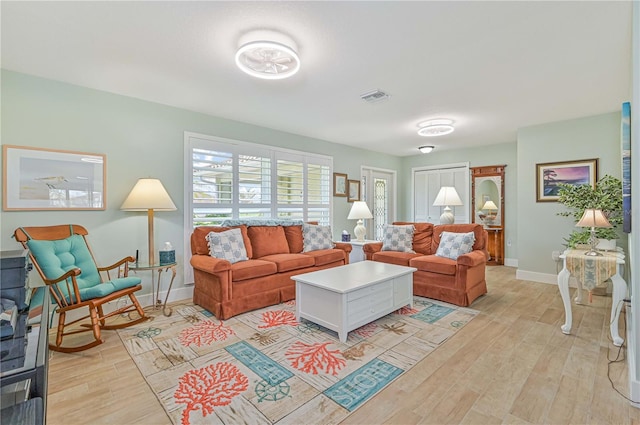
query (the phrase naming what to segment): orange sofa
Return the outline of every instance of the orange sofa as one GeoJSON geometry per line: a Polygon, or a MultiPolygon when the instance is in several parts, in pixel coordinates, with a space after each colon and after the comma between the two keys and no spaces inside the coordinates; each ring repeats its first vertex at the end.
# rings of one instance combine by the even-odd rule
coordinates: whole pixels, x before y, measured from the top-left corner
{"type": "Polygon", "coordinates": [[[486,263],[489,257],[487,249],[487,233],[480,224],[467,224],[435,225],[428,223],[394,222],[393,225],[414,225],[414,230],[412,247],[415,253],[391,251],[382,251],[383,242],[369,243],[364,245],[363,250],[367,260],[370,260],[418,268],[413,277],[413,287],[414,295],[435,299],[461,306],[468,306],[477,298],[487,292],[485,273],[486,263]],[[456,233],[463,233],[474,232],[475,239],[471,253],[461,255],[455,260],[435,255],[440,242],[441,235],[444,231],[456,233]]]}
{"type": "Polygon", "coordinates": [[[351,245],[344,243],[335,243],[335,248],[303,252],[303,240],[302,225],[273,226],[261,225],[240,225],[227,227],[218,226],[200,227],[195,228],[191,236],[191,248],[192,256],[190,262],[194,270],[195,287],[193,297],[194,302],[211,312],[219,319],[226,319],[241,313],[295,299],[295,282],[289,277],[299,274],[348,264],[351,245]],[[211,232],[220,232],[239,227],[249,260],[234,263],[210,256],[207,235],[211,232]]]}

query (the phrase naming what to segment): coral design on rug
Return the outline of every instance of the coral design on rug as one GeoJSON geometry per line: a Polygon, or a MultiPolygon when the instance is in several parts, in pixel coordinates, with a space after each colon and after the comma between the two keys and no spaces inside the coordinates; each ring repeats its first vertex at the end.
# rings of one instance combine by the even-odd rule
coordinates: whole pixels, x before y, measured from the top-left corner
{"type": "Polygon", "coordinates": [[[404,306],[399,309],[393,312],[393,314],[404,315],[411,315],[417,313],[420,311],[412,307],[406,306],[404,306]]]}
{"type": "Polygon", "coordinates": [[[192,327],[182,330],[179,337],[180,343],[184,346],[195,345],[199,347],[203,345],[207,345],[215,341],[221,341],[225,340],[230,336],[236,333],[229,327],[225,326],[223,322],[217,324],[211,320],[205,320],[199,322],[192,327]]]}
{"type": "Polygon", "coordinates": [[[182,414],[182,425],[190,425],[190,412],[201,409],[203,418],[214,412],[214,407],[229,405],[232,399],[237,396],[248,388],[248,378],[233,364],[222,362],[209,365],[200,369],[189,371],[179,378],[178,388],[174,394],[176,403],[187,404],[182,414]]]}
{"type": "Polygon", "coordinates": [[[293,312],[284,310],[278,310],[274,311],[270,311],[264,312],[262,318],[264,325],[259,325],[258,328],[266,328],[280,326],[284,325],[297,326],[298,323],[293,312]]]}
{"type": "Polygon", "coordinates": [[[222,322],[205,310],[189,301],[172,304],[174,314],[171,318],[158,317],[151,327],[148,322],[117,331],[133,361],[167,413],[168,421],[176,425],[251,423],[265,425],[338,423],[401,375],[426,359],[444,342],[477,316],[477,311],[415,296],[412,310],[408,308],[398,310],[350,332],[346,341],[341,343],[337,332],[306,320],[295,321],[295,303],[288,302],[240,314],[222,322]]]}
{"type": "Polygon", "coordinates": [[[367,324],[353,331],[354,334],[359,336],[363,338],[367,338],[373,335],[376,329],[377,330],[378,329],[378,325],[374,322],[367,324]]]}
{"type": "Polygon", "coordinates": [[[297,340],[285,353],[285,357],[291,362],[291,366],[306,373],[318,374],[320,370],[328,374],[337,375],[338,371],[342,369],[346,364],[345,360],[336,355],[342,355],[341,350],[331,350],[327,349],[327,345],[331,344],[331,342],[318,343],[314,344],[307,344],[297,340]]]}

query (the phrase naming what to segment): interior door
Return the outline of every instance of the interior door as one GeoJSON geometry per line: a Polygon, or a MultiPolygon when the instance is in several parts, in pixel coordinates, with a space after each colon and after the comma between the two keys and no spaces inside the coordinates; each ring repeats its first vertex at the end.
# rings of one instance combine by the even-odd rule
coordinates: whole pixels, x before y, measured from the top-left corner
{"type": "Polygon", "coordinates": [[[367,232],[366,239],[382,240],[383,236],[384,225],[395,221],[395,206],[396,202],[395,187],[395,172],[388,170],[369,168],[363,167],[363,171],[364,199],[371,210],[373,217],[370,223],[366,224],[367,232]]]}

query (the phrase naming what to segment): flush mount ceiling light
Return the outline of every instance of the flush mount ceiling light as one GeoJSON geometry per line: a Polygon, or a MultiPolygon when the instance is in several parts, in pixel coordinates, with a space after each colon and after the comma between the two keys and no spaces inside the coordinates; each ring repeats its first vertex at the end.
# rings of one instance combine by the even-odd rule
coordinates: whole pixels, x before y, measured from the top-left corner
{"type": "Polygon", "coordinates": [[[434,146],[427,145],[429,146],[424,145],[426,146],[421,146],[418,148],[420,152],[426,154],[431,152],[432,150],[433,152],[434,146]]]}
{"type": "Polygon", "coordinates": [[[453,124],[453,120],[449,119],[435,119],[422,122],[418,124],[419,129],[418,132],[419,135],[425,137],[431,137],[440,136],[452,133],[454,130],[453,124]]]}
{"type": "Polygon", "coordinates": [[[290,77],[297,73],[300,68],[300,60],[294,49],[284,44],[278,42],[261,40],[262,41],[253,41],[243,44],[238,50],[235,57],[236,64],[241,70],[250,75],[258,78],[267,79],[282,79],[290,77]]]}

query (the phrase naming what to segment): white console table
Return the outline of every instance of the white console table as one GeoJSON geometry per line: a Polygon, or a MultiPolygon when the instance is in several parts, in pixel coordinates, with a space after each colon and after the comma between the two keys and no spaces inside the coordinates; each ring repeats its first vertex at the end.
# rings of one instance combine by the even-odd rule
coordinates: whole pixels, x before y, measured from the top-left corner
{"type": "Polygon", "coordinates": [[[558,275],[558,285],[565,311],[565,322],[561,327],[563,334],[570,334],[572,325],[572,315],[569,291],[569,278],[572,274],[576,278],[578,287],[576,293],[575,304],[583,304],[582,291],[583,285],[590,291],[599,283],[611,278],[613,286],[612,303],[610,322],[610,331],[614,346],[621,346],[625,340],[620,337],[618,330],[618,321],[624,298],[627,294],[627,284],[622,277],[625,257],[621,249],[614,252],[603,252],[603,256],[584,256],[585,249],[576,249],[574,250],[566,250],[560,257],[563,261],[563,269],[558,275]]]}

